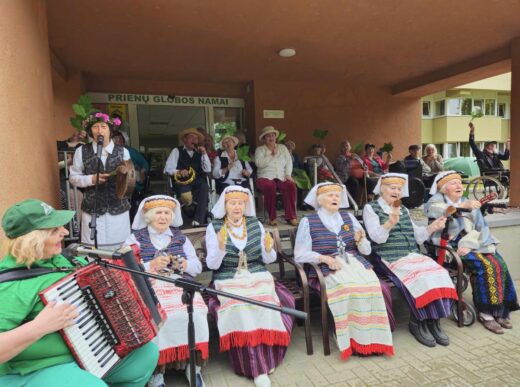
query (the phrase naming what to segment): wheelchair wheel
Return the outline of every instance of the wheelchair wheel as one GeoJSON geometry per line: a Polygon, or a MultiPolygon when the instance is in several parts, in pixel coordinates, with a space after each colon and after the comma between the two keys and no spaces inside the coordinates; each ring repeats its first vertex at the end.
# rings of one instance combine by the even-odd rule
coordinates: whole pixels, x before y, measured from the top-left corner
{"type": "MultiPolygon", "coordinates": [[[[465,292],[468,286],[469,282],[469,280],[466,274],[463,274],[462,277],[462,292],[465,292]]],[[[452,281],[455,287],[457,287],[457,282],[458,280],[456,274],[452,276],[451,277],[452,281]]]]}
{"type": "Polygon", "coordinates": [[[486,196],[496,192],[497,195],[497,199],[503,199],[505,195],[505,189],[503,185],[496,179],[492,177],[488,176],[480,176],[471,180],[468,184],[467,189],[470,195],[470,198],[474,198],[476,200],[480,200],[486,196]]]}
{"type": "MultiPolygon", "coordinates": [[[[476,320],[476,312],[473,306],[463,301],[463,309],[462,313],[463,319],[462,324],[463,322],[463,326],[471,326],[476,320]]],[[[457,302],[453,302],[451,308],[451,314],[453,318],[457,323],[458,321],[457,306],[457,302]]]]}

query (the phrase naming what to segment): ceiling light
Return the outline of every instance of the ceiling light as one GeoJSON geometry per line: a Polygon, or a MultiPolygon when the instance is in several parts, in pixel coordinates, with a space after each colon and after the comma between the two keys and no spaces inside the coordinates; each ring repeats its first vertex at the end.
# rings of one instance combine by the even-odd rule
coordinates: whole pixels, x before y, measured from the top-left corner
{"type": "Polygon", "coordinates": [[[295,49],[291,48],[283,48],[277,53],[282,57],[291,57],[295,55],[296,55],[296,53],[295,49]]]}

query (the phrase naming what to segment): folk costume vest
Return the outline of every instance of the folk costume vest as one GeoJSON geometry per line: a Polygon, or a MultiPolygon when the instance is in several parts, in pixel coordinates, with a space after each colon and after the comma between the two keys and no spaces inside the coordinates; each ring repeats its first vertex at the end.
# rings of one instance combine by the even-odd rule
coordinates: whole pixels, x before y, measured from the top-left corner
{"type": "MultiPolygon", "coordinates": [[[[97,197],[97,204],[96,211],[98,215],[103,215],[107,213],[111,215],[119,215],[129,210],[131,206],[128,198],[118,199],[116,192],[116,186],[114,177],[110,177],[106,183],[98,184],[97,197]]],[[[117,167],[124,162],[124,147],[115,144],[112,153],[109,153],[104,166],[101,162],[100,173],[110,173],[116,170],[117,167]]],[[[85,175],[89,175],[96,174],[99,160],[92,146],[88,144],[82,146],[82,158],[84,166],[84,171],[85,175]]],[[[94,212],[94,205],[96,197],[95,185],[85,188],[83,201],[81,207],[84,212],[91,214],[94,212]]]]}
{"type": "Polygon", "coordinates": [[[184,146],[178,146],[179,153],[179,157],[177,165],[177,170],[188,169],[191,167],[196,172],[196,176],[204,176],[204,172],[202,169],[202,164],[201,160],[202,156],[199,152],[195,151],[193,152],[193,156],[190,157],[189,153],[186,150],[184,146]]]}
{"type": "MultiPolygon", "coordinates": [[[[223,178],[215,179],[217,191],[222,191],[226,186],[224,183],[226,179],[227,179],[229,175],[229,171],[228,170],[223,178]]],[[[229,163],[229,158],[225,157],[222,157],[222,153],[221,152],[218,156],[221,164],[221,169],[223,169],[227,167],[229,163]]],[[[244,161],[243,160],[239,160],[242,166],[242,169],[246,169],[246,166],[244,161]]]]}
{"type": "MultiPolygon", "coordinates": [[[[151,241],[147,226],[144,228],[134,232],[134,236],[140,245],[140,256],[143,262],[151,261],[154,257],[157,250],[151,241]]],[[[169,255],[176,256],[180,256],[186,259],[187,258],[183,248],[186,238],[180,231],[170,227],[170,230],[172,233],[171,241],[165,249],[169,255]]]]}
{"type": "MultiPolygon", "coordinates": [[[[317,213],[306,215],[309,222],[309,228],[312,241],[312,251],[325,255],[333,256],[338,254],[338,241],[341,240],[345,245],[345,252],[351,254],[363,264],[367,268],[371,267],[370,263],[361,256],[358,252],[354,237],[354,227],[349,215],[346,211],[339,211],[343,221],[343,225],[340,230],[339,234],[336,234],[325,227],[317,213]]],[[[319,267],[324,275],[330,274],[330,270],[327,264],[320,264],[319,267]]],[[[311,269],[307,269],[309,277],[316,276],[311,269]]]]}
{"type": "MultiPolygon", "coordinates": [[[[261,230],[258,221],[255,217],[246,217],[247,238],[247,242],[243,251],[247,256],[248,272],[255,273],[267,271],[262,260],[262,249],[261,230]]],[[[237,269],[239,261],[239,249],[233,244],[232,240],[228,236],[225,248],[226,253],[219,268],[213,272],[213,280],[224,280],[233,278],[237,269]]],[[[217,236],[224,223],[224,219],[217,219],[212,222],[217,236]]]]}
{"type": "MultiPolygon", "coordinates": [[[[402,209],[399,221],[390,231],[387,241],[382,244],[372,243],[372,251],[388,262],[393,262],[412,253],[419,253],[416,240],[415,239],[413,227],[410,217],[407,211],[402,209]]],[[[388,220],[389,216],[384,211],[377,201],[372,201],[370,204],[372,208],[379,218],[380,224],[384,224],[388,220]]]]}

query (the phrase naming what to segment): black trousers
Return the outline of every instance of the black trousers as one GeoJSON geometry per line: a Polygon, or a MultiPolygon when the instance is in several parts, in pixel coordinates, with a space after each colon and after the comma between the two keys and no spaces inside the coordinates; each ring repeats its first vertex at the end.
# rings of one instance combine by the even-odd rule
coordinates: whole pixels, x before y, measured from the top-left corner
{"type": "Polygon", "coordinates": [[[193,200],[197,203],[193,220],[194,220],[201,224],[206,224],[207,220],[208,196],[209,188],[205,178],[203,177],[197,176],[195,180],[190,184],[186,185],[176,184],[174,188],[179,197],[181,193],[192,191],[193,200]]]}

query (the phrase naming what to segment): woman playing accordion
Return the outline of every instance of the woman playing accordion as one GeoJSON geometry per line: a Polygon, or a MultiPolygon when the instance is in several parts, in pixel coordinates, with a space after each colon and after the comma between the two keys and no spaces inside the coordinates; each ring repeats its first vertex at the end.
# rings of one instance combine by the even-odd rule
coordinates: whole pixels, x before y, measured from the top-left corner
{"type": "MultiPolygon", "coordinates": [[[[496,249],[498,241],[490,232],[489,228],[480,210],[480,202],[462,197],[464,191],[461,177],[456,171],[447,171],[438,174],[430,191],[432,196],[425,206],[425,211],[428,216],[435,217],[444,213],[449,205],[470,211],[458,217],[449,224],[448,233],[451,239],[449,243],[456,249],[464,264],[465,269],[469,271],[473,294],[473,302],[479,313],[478,317],[486,329],[498,334],[504,333],[503,328],[511,329],[512,325],[509,312],[519,309],[516,291],[506,263],[496,249]]],[[[438,243],[440,238],[440,230],[433,235],[433,240],[438,243]]]]}
{"type": "MultiPolygon", "coordinates": [[[[151,376],[158,358],[157,346],[150,342],[133,351],[125,357],[101,379],[79,367],[65,341],[58,332],[65,328],[75,326],[78,313],[76,306],[66,303],[50,303],[44,306],[39,297],[39,293],[69,275],[70,271],[55,271],[27,279],[17,279],[0,283],[0,292],[2,299],[0,308],[0,385],[7,386],[100,387],[109,385],[143,386],[151,376]]],[[[0,273],[8,271],[21,271],[26,268],[37,269],[72,269],[76,266],[61,254],[63,238],[69,233],[64,227],[74,215],[74,211],[57,211],[49,205],[38,200],[30,199],[16,204],[7,210],[2,221],[2,226],[7,238],[5,245],[7,253],[0,261],[0,273]]],[[[78,263],[86,263],[78,258],[78,263]]]]}
{"type": "MultiPolygon", "coordinates": [[[[185,276],[191,277],[200,274],[202,266],[189,239],[178,230],[173,228],[182,226],[182,219],[179,202],[170,196],[157,195],[146,198],[142,201],[132,225],[134,231],[125,243],[135,248],[147,271],[160,274],[174,278],[185,276]]],[[[189,358],[188,335],[187,337],[188,317],[186,307],[182,301],[183,289],[170,283],[153,279],[152,284],[158,298],[167,315],[167,319],[155,340],[160,350],[158,373],[154,375],[151,387],[164,385],[164,373],[166,368],[185,369],[189,380],[189,368],[187,364],[189,358]]],[[[200,294],[196,293],[194,299],[194,318],[197,350],[196,385],[203,386],[204,382],[202,378],[200,366],[207,360],[209,353],[208,349],[209,333],[207,319],[207,308],[200,294]]]]}
{"type": "Polygon", "coordinates": [[[308,262],[318,264],[325,277],[325,289],[321,289],[315,271],[308,271],[310,286],[317,290],[326,292],[329,308],[334,318],[337,340],[342,359],[347,359],[354,353],[365,355],[378,354],[393,355],[392,334],[385,304],[385,296],[388,301],[391,315],[391,294],[387,284],[379,281],[370,264],[359,253],[370,254],[371,250],[370,243],[365,237],[364,230],[356,219],[345,211],[339,209],[349,207],[345,186],[333,183],[320,183],[313,188],[304,201],[318,211],[302,219],[299,225],[295,245],[295,260],[301,264],[308,262]]]}
{"type": "MultiPolygon", "coordinates": [[[[266,265],[275,261],[276,255],[270,234],[266,233],[262,225],[255,217],[253,197],[248,189],[238,186],[227,186],[212,211],[216,219],[208,226],[206,237],[208,267],[213,270],[213,281],[215,289],[282,306],[294,308],[295,300],[289,291],[280,284],[275,282],[273,277],[267,270],[266,265]]],[[[271,386],[268,375],[282,362],[289,344],[293,321],[291,317],[279,312],[224,297],[210,298],[210,311],[217,319],[220,338],[220,351],[228,351],[234,373],[253,378],[256,386],[271,386]]]]}

